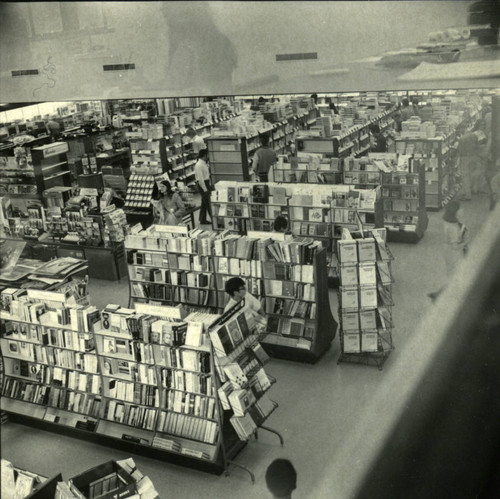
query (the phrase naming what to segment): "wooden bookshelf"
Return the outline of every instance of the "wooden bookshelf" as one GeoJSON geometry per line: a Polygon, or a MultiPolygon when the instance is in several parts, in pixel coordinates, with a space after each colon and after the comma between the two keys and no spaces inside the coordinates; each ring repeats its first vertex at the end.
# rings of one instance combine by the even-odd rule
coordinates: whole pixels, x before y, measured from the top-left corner
{"type": "Polygon", "coordinates": [[[340,287],[339,296],[340,338],[341,351],[338,362],[357,363],[377,366],[380,370],[394,348],[392,336],[392,286],[393,280],[390,262],[393,258],[385,243],[386,229],[374,229],[361,232],[344,231],[343,237],[338,243],[340,287]]]}
{"type": "Polygon", "coordinates": [[[67,142],[57,142],[32,148],[31,152],[36,185],[40,195],[45,190],[51,187],[58,186],[71,186],[71,174],[68,163],[67,154],[69,149],[67,142]]]}

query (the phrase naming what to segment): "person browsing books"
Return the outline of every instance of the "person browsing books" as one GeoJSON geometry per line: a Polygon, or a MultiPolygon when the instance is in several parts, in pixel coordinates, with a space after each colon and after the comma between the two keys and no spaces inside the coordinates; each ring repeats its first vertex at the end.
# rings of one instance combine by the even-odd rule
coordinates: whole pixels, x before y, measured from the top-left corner
{"type": "Polygon", "coordinates": [[[206,149],[206,145],[203,139],[200,134],[200,130],[196,130],[191,127],[187,130],[186,135],[192,140],[193,148],[193,152],[197,154],[201,151],[201,150],[206,149]]]}
{"type": "Polygon", "coordinates": [[[385,136],[381,132],[379,125],[373,123],[370,127],[370,131],[374,140],[374,144],[371,148],[371,152],[378,152],[380,153],[387,152],[387,142],[385,136]]]}
{"type": "Polygon", "coordinates": [[[257,175],[258,181],[263,182],[267,182],[270,168],[277,162],[278,156],[276,152],[269,146],[269,136],[266,134],[261,136],[261,146],[255,153],[253,158],[252,169],[257,175]]]}
{"type": "Polygon", "coordinates": [[[208,157],[208,149],[201,149],[198,154],[198,160],[194,168],[194,173],[198,188],[201,195],[201,203],[199,219],[200,224],[205,224],[209,223],[207,220],[207,213],[212,220],[212,215],[210,201],[210,196],[212,188],[210,178],[210,173],[207,161],[208,157]]]}
{"type": "Polygon", "coordinates": [[[170,182],[165,180],[158,185],[159,193],[156,208],[158,212],[158,223],[165,225],[177,225],[182,221],[182,217],[185,212],[185,206],[179,194],[173,191],[170,182]]]}
{"type": "Polygon", "coordinates": [[[233,277],[228,280],[225,285],[225,290],[230,298],[224,309],[225,312],[243,300],[245,301],[243,310],[250,310],[259,315],[265,318],[265,314],[262,308],[260,301],[247,291],[245,282],[240,277],[233,277]]]}

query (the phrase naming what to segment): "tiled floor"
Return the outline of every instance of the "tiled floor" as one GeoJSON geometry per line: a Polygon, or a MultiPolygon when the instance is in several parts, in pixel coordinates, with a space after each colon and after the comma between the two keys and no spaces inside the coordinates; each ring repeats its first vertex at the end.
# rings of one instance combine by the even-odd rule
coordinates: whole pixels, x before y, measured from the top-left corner
{"type": "MultiPolygon", "coordinates": [[[[444,269],[441,213],[429,213],[429,227],[423,239],[416,245],[393,243],[390,248],[395,257],[393,268],[396,281],[393,288],[395,304],[394,313],[394,340],[396,347],[381,372],[376,368],[336,363],[339,353],[339,343],[337,337],[328,352],[314,366],[273,359],[267,369],[278,380],[270,393],[280,407],[270,419],[269,425],[280,431],[285,439],[285,446],[281,448],[275,436],[264,431],[259,434],[259,440],[251,442],[237,458],[238,462],[251,468],[257,477],[253,486],[245,472],[233,467],[230,477],[218,477],[134,455],[138,467],[152,479],[162,498],[256,498],[269,497],[264,480],[265,471],[269,463],[277,457],[285,457],[292,460],[298,472],[298,486],[293,498],[330,497],[325,494],[310,494],[325,472],[335,476],[336,470],[335,463],[343,458],[337,453],[366,406],[382,386],[391,386],[399,381],[391,374],[391,364],[403,352],[408,341],[430,304],[427,293],[440,287],[444,279],[444,269]]],[[[107,460],[127,457],[124,453],[95,444],[8,423],[1,428],[2,457],[13,461],[17,466],[47,475],[61,471],[65,479],[107,460]]],[[[128,286],[125,278],[119,284],[93,280],[90,289],[93,303],[100,307],[110,303],[128,304],[128,286]]],[[[475,235],[488,214],[488,201],[485,196],[464,204],[465,222],[475,235]]],[[[332,310],[336,308],[336,295],[331,291],[332,310]]]]}

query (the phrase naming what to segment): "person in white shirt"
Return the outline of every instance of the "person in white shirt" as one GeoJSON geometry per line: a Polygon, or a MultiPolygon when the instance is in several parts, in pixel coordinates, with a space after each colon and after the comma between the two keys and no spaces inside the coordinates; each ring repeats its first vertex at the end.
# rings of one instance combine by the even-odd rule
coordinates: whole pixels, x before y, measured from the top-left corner
{"type": "Polygon", "coordinates": [[[245,283],[240,277],[233,277],[228,280],[225,285],[225,291],[231,297],[225,307],[224,312],[235,306],[238,303],[244,299],[244,303],[243,310],[251,310],[260,316],[265,317],[265,313],[262,308],[260,301],[247,291],[245,283]]]}
{"type": "Polygon", "coordinates": [[[200,134],[200,131],[192,128],[189,128],[186,133],[188,137],[192,140],[193,146],[193,152],[197,154],[203,149],[206,149],[206,145],[203,139],[200,134]]]}
{"type": "Polygon", "coordinates": [[[207,212],[212,220],[212,215],[210,201],[210,196],[212,188],[210,180],[210,174],[207,161],[208,157],[208,149],[202,149],[198,154],[198,160],[194,168],[195,179],[201,196],[201,203],[199,219],[200,224],[205,224],[209,223],[207,220],[207,212]]]}

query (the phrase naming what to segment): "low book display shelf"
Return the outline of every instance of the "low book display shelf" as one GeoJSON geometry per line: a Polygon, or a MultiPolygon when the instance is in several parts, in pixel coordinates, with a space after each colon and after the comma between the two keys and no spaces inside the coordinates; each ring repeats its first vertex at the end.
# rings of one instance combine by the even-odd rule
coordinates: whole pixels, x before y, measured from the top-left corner
{"type": "Polygon", "coordinates": [[[203,313],[186,314],[182,308],[138,304],[135,310],[109,304],[102,312],[92,306],[67,305],[61,292],[29,292],[2,302],[0,343],[3,362],[2,408],[11,420],[217,474],[226,472],[233,459],[277,406],[265,394],[273,382],[262,367],[267,358],[258,341],[257,324],[242,309],[242,304],[222,316],[203,313]],[[220,347],[220,341],[213,343],[210,338],[221,338],[224,343],[224,356],[220,350],[214,358],[214,347],[220,347]],[[206,329],[213,324],[209,337],[206,329]],[[221,404],[220,392],[226,397],[221,404]]]}

